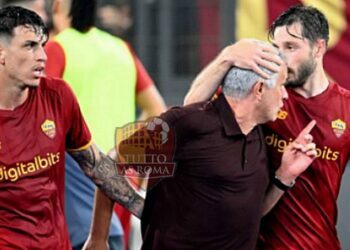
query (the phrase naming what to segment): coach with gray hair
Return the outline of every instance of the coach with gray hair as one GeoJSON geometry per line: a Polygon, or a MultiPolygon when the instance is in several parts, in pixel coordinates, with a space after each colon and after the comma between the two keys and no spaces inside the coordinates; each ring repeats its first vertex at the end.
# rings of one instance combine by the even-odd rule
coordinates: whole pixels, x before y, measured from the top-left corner
{"type": "MultiPolygon", "coordinates": [[[[202,102],[183,107],[172,108],[160,117],[174,130],[176,137],[175,154],[176,170],[173,178],[165,178],[154,187],[148,190],[142,217],[143,249],[254,249],[261,216],[274,205],[269,203],[269,175],[268,162],[264,138],[259,124],[275,119],[287,95],[284,85],[287,75],[286,65],[282,65],[276,74],[264,69],[270,76],[269,80],[265,80],[252,71],[238,68],[231,68],[223,82],[223,93],[210,102],[202,102]]],[[[286,148],[280,169],[287,175],[297,165],[306,169],[311,163],[316,152],[311,142],[303,144],[293,142],[286,148]]],[[[309,133],[314,124],[310,124],[299,136],[304,136],[309,133]]]]}

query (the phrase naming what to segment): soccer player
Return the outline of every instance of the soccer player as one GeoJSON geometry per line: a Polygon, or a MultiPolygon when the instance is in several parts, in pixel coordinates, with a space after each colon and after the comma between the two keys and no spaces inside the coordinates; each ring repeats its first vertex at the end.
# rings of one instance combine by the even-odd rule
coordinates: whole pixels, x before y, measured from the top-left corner
{"type": "MultiPolygon", "coordinates": [[[[347,109],[350,105],[350,92],[337,84],[328,80],[323,67],[323,58],[326,51],[329,34],[328,22],[323,14],[316,8],[298,5],[290,8],[280,15],[271,26],[269,33],[275,46],[285,54],[288,71],[288,89],[289,99],[285,101],[284,106],[277,121],[268,125],[269,130],[265,137],[271,152],[272,161],[275,167],[279,164],[282,152],[287,144],[296,137],[298,131],[311,120],[317,120],[317,126],[311,133],[317,146],[317,158],[308,169],[296,180],[293,188],[294,180],[286,179],[282,176],[276,176],[280,181],[281,192],[288,190],[272,211],[265,219],[262,227],[259,245],[260,249],[330,249],[334,250],[341,249],[336,230],[337,209],[336,200],[339,193],[341,178],[350,154],[350,132],[348,127],[350,123],[350,115],[347,109]]],[[[223,50],[222,54],[216,59],[198,76],[185,100],[186,103],[202,100],[210,97],[222,79],[222,74],[228,70],[229,66],[225,64],[222,58],[241,61],[245,58],[241,53],[241,58],[235,57],[235,53],[228,54],[227,50],[235,51],[235,44],[223,50]],[[197,90],[202,96],[196,95],[197,90]]],[[[249,46],[254,43],[251,39],[239,42],[249,46]]],[[[282,196],[276,192],[275,202],[282,196]]]]}
{"type": "Polygon", "coordinates": [[[19,7],[7,7],[0,10],[0,148],[0,249],[44,249],[71,250],[64,214],[64,153],[67,149],[73,158],[77,161],[84,172],[112,199],[124,205],[133,213],[138,216],[142,214],[143,199],[135,193],[126,180],[117,175],[113,161],[98,150],[92,139],[82,115],[76,98],[66,83],[61,80],[43,77],[45,64],[47,59],[44,49],[48,36],[47,30],[42,20],[35,12],[19,7]]]}

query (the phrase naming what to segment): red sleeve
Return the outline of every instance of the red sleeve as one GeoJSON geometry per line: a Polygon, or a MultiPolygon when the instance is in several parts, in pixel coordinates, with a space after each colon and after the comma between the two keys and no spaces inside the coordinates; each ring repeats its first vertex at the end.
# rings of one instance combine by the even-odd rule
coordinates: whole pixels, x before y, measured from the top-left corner
{"type": "Polygon", "coordinates": [[[54,41],[50,41],[46,44],[45,49],[48,59],[47,59],[45,71],[48,76],[63,78],[63,75],[65,67],[65,56],[64,51],[60,44],[58,42],[54,41]]]}
{"type": "Polygon", "coordinates": [[[154,83],[141,62],[129,44],[127,44],[130,51],[134,59],[136,70],[137,77],[136,88],[136,95],[150,86],[154,85],[154,83]]]}
{"type": "Polygon", "coordinates": [[[82,114],[78,101],[72,90],[68,84],[64,82],[64,83],[61,89],[61,99],[64,104],[64,115],[66,126],[67,131],[66,140],[66,146],[68,151],[81,150],[90,146],[92,141],[90,132],[82,114]]]}

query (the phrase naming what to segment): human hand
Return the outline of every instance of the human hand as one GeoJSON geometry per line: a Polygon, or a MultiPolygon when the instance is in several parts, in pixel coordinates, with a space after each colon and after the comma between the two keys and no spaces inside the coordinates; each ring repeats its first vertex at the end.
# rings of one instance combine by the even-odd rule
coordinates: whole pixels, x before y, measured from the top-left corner
{"type": "Polygon", "coordinates": [[[247,69],[251,69],[262,77],[268,80],[269,76],[266,72],[262,71],[259,65],[270,70],[271,71],[278,72],[281,64],[285,64],[278,54],[278,50],[269,43],[254,39],[243,39],[238,41],[234,44],[226,47],[220,54],[220,61],[228,63],[230,66],[234,66],[247,69]]]}
{"type": "Polygon", "coordinates": [[[312,142],[313,138],[310,133],[310,132],[316,124],[316,123],[313,119],[300,133],[295,140],[288,145],[285,149],[283,154],[280,168],[276,171],[276,175],[284,184],[289,185],[302,173],[307,169],[316,157],[317,154],[316,149],[316,145],[312,142]]]}

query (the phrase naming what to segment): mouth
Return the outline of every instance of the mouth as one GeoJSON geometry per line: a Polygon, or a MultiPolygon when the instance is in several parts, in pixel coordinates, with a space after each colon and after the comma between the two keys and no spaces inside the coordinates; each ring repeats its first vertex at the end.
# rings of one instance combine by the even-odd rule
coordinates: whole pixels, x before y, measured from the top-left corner
{"type": "Polygon", "coordinates": [[[34,71],[34,74],[36,78],[38,78],[44,76],[44,66],[38,66],[36,67],[35,67],[33,71],[34,71]]]}

